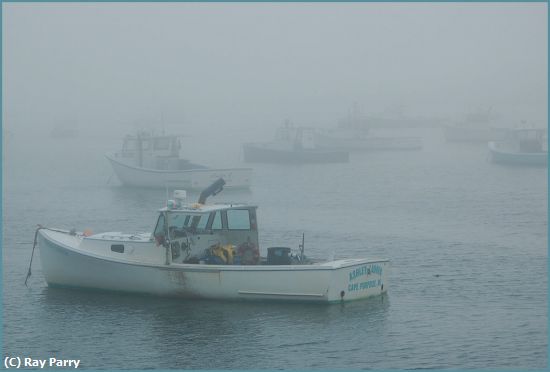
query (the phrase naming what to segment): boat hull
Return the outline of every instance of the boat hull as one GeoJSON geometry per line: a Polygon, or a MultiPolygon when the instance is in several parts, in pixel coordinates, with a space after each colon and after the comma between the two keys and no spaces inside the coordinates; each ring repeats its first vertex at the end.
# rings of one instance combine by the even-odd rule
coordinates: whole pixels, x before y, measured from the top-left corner
{"type": "Polygon", "coordinates": [[[245,162],[254,163],[340,163],[349,161],[349,154],[343,151],[321,150],[317,150],[313,149],[309,150],[289,150],[273,148],[256,144],[243,144],[244,160],[245,162]]]}
{"type": "Polygon", "coordinates": [[[488,147],[489,147],[491,160],[495,163],[504,164],[514,165],[537,166],[546,166],[548,163],[548,152],[528,153],[524,153],[508,151],[505,151],[499,148],[498,144],[495,142],[489,142],[488,147]]]}
{"type": "Polygon", "coordinates": [[[181,188],[189,190],[198,190],[206,188],[219,178],[223,178],[226,181],[225,188],[242,189],[249,188],[251,183],[252,169],[248,168],[212,169],[197,169],[177,171],[167,171],[135,167],[118,160],[114,157],[110,155],[106,155],[112,166],[114,171],[121,183],[127,186],[156,188],[167,187],[181,188]]]}
{"type": "Polygon", "coordinates": [[[60,233],[40,229],[39,236],[40,255],[44,275],[48,285],[139,293],[173,297],[236,300],[272,300],[328,303],[355,300],[387,292],[389,261],[383,260],[351,259],[313,265],[253,265],[249,266],[231,265],[172,264],[140,264],[107,259],[91,255],[67,244],[67,238],[58,239],[60,233]]]}

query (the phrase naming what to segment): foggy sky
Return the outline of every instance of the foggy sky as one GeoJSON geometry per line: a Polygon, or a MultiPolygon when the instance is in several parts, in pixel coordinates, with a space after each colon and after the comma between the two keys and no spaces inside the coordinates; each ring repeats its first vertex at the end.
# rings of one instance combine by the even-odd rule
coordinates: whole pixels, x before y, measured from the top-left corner
{"type": "Polygon", "coordinates": [[[358,103],[366,114],[382,114],[391,106],[402,105],[407,115],[458,116],[479,106],[490,107],[505,120],[528,119],[547,125],[547,3],[493,3],[411,3],[407,4],[347,3],[170,3],[160,4],[126,3],[71,4],[3,3],[3,88],[4,126],[13,129],[50,128],[58,121],[76,122],[87,131],[105,130],[140,122],[165,120],[195,126],[264,126],[269,129],[288,118],[305,125],[331,125],[343,116],[354,101],[358,103]]]}

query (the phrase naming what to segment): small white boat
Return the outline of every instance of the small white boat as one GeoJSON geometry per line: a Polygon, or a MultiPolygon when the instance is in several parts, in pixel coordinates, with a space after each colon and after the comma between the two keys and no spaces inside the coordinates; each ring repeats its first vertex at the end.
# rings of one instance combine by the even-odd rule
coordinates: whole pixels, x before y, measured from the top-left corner
{"type": "Polygon", "coordinates": [[[111,164],[116,175],[124,185],[140,187],[161,187],[182,188],[190,190],[199,190],[206,187],[219,178],[226,180],[226,188],[249,188],[251,183],[252,168],[228,168],[222,169],[210,168],[203,165],[192,163],[188,160],[180,157],[180,150],[181,146],[178,136],[170,135],[155,136],[143,133],[131,136],[127,136],[124,140],[122,150],[116,153],[105,155],[111,164]]]}
{"type": "Polygon", "coordinates": [[[547,131],[544,129],[524,128],[520,129],[509,130],[508,135],[506,140],[498,141],[492,141],[488,143],[491,160],[496,163],[516,165],[530,165],[547,166],[548,160],[547,131]]]}
{"type": "Polygon", "coordinates": [[[222,190],[224,180],[219,180],[202,192],[198,203],[183,206],[185,191],[175,191],[175,200],[168,201],[166,208],[161,209],[153,233],[126,234],[114,232],[91,235],[41,227],[37,232],[42,268],[47,283],[52,286],[74,287],[192,298],[243,300],[275,300],[329,303],[361,299],[387,292],[389,260],[358,258],[321,262],[305,258],[302,240],[301,250],[295,254],[287,247],[267,248],[267,257],[260,257],[258,243],[258,226],[255,206],[242,204],[224,204],[204,205],[207,197],[222,190]]]}

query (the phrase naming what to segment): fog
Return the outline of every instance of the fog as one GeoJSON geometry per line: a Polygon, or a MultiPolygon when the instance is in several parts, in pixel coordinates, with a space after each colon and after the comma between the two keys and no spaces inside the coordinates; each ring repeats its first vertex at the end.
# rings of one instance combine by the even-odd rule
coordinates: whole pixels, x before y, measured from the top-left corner
{"type": "Polygon", "coordinates": [[[2,3],[3,224],[2,229],[4,363],[22,358],[75,358],[83,369],[286,369],[290,370],[339,369],[471,369],[544,370],[548,365],[548,201],[547,138],[542,131],[507,131],[500,128],[526,123],[548,127],[548,3],[28,3],[2,3]],[[268,252],[297,252],[291,264],[313,266],[273,269],[268,252]],[[372,295],[383,295],[329,306],[263,303],[263,300],[348,301],[372,295]],[[259,303],[185,300],[184,296],[255,300],[259,303]],[[498,141],[493,134],[534,134],[517,142],[498,141]],[[114,294],[63,289],[56,286],[117,290],[114,294]],[[286,120],[296,126],[280,128],[284,138],[265,145],[286,120]],[[212,255],[224,251],[231,275],[212,255]],[[490,114],[491,122],[468,120],[472,113],[490,114]],[[154,293],[155,297],[124,295],[120,292],[154,293]],[[161,132],[172,136],[150,136],[138,130],[161,132]],[[353,121],[366,128],[335,126],[353,121]],[[186,201],[193,210],[175,211],[186,201]],[[258,266],[248,270],[240,267],[247,262],[258,266]]]}
{"type": "Polygon", "coordinates": [[[366,115],[383,116],[397,112],[404,117],[421,117],[436,123],[455,120],[480,107],[490,108],[504,125],[526,120],[547,126],[547,3],[518,4],[426,3],[422,4],[380,3],[313,4],[265,3],[65,4],[3,3],[3,127],[13,133],[47,133],[60,122],[73,123],[84,133],[109,133],[119,137],[137,128],[159,125],[182,132],[260,128],[270,133],[287,118],[300,125],[331,126],[344,116],[355,101],[366,115]]]}

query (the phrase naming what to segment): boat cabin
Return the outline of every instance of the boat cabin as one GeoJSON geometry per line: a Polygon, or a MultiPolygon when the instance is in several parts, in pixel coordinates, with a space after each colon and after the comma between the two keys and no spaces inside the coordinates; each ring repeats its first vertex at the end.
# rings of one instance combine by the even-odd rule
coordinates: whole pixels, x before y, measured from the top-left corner
{"type": "Polygon", "coordinates": [[[547,152],[547,133],[545,129],[535,128],[523,128],[509,131],[509,136],[508,140],[510,145],[514,146],[516,151],[522,153],[536,153],[547,152]]]}
{"type": "Polygon", "coordinates": [[[135,135],[129,135],[124,138],[122,149],[117,156],[137,167],[142,168],[161,170],[182,170],[202,168],[207,168],[196,164],[192,164],[186,159],[180,158],[181,143],[178,136],[174,135],[159,135],[161,136],[152,135],[146,132],[142,132],[135,135]]]}
{"type": "Polygon", "coordinates": [[[292,150],[300,151],[301,150],[310,150],[315,148],[314,133],[315,135],[313,128],[301,127],[295,127],[287,123],[286,125],[278,129],[276,133],[275,140],[281,142],[290,144],[292,150]]]}
{"type": "Polygon", "coordinates": [[[197,203],[190,206],[182,206],[170,200],[168,206],[160,210],[160,214],[153,233],[156,244],[167,248],[167,261],[179,263],[234,264],[259,264],[258,231],[256,217],[256,206],[241,204],[216,204],[207,206],[197,203]]]}

